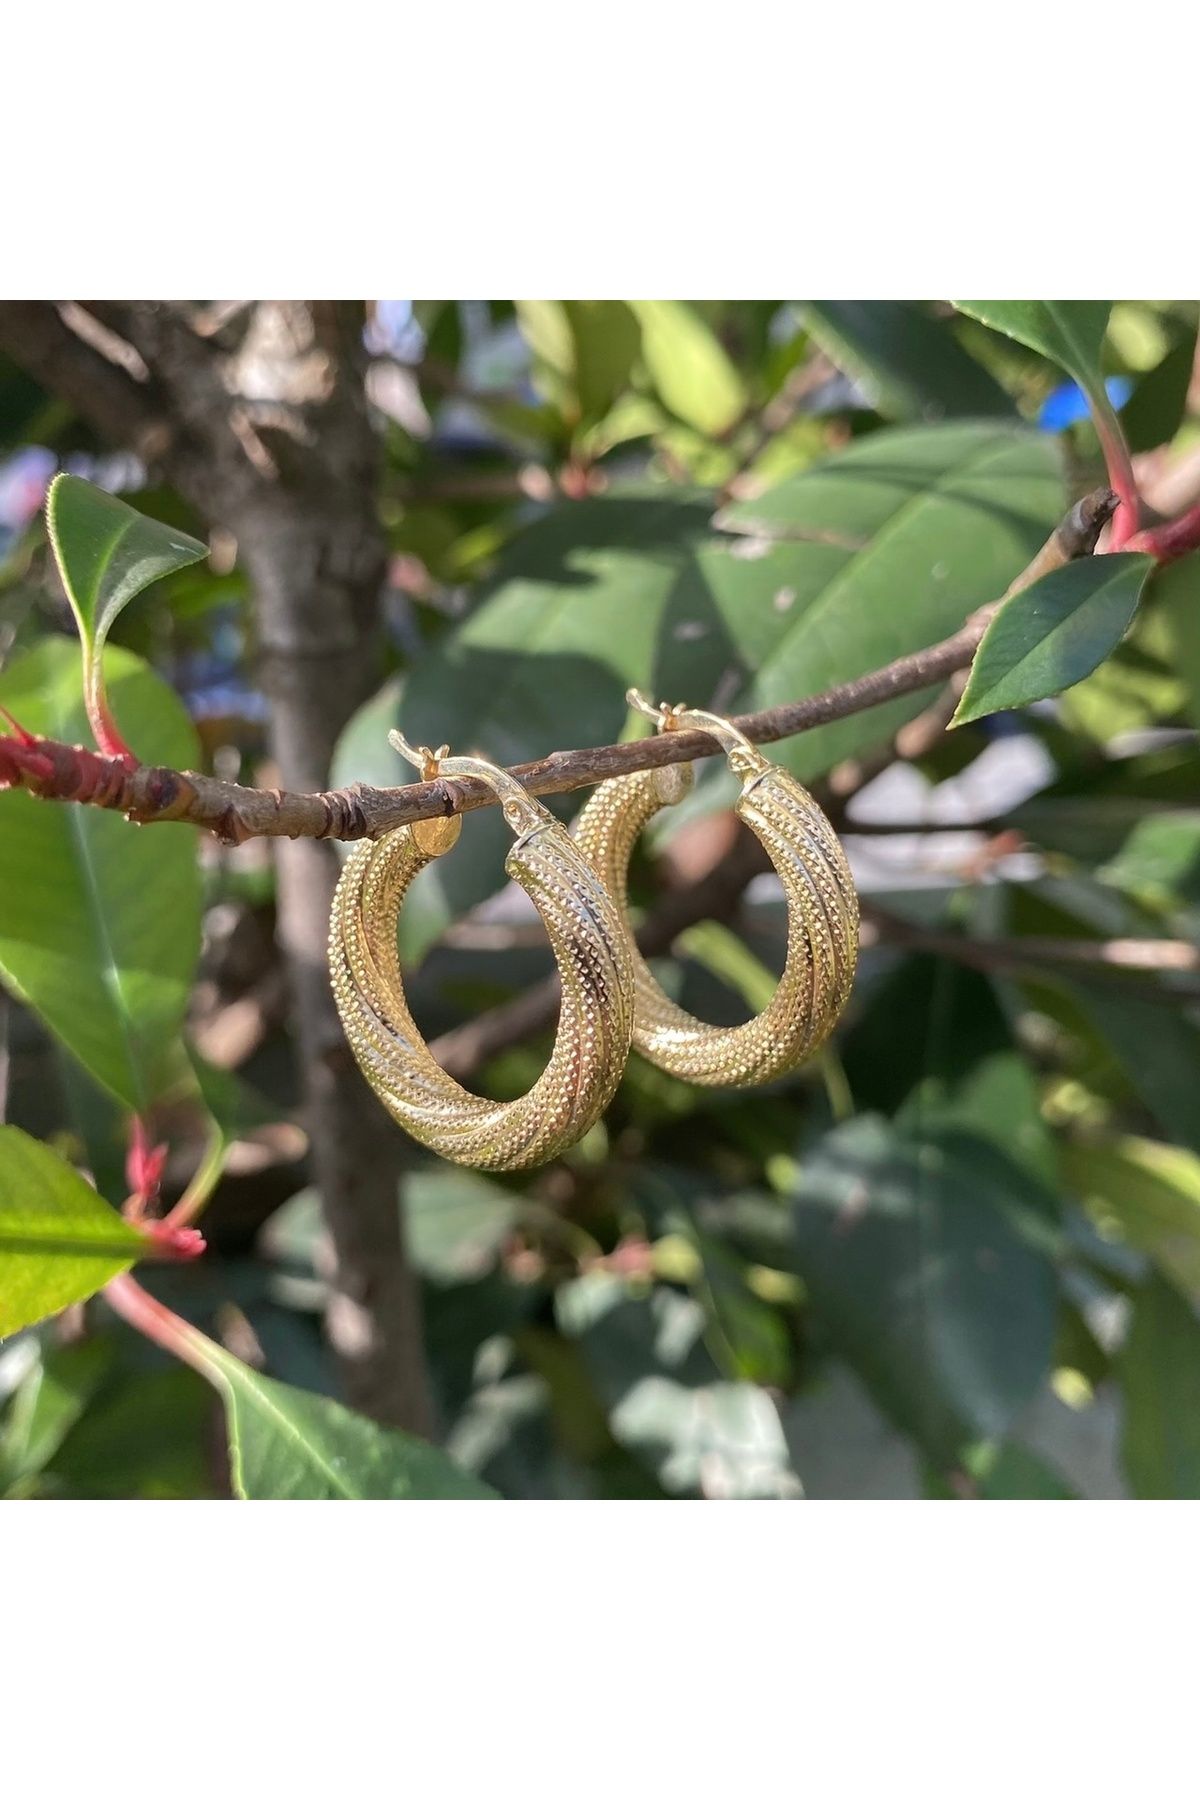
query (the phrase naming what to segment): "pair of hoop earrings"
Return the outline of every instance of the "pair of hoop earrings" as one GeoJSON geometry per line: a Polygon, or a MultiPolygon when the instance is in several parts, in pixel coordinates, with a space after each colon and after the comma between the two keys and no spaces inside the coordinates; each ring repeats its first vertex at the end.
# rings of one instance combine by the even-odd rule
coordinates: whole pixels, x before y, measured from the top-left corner
{"type": "Polygon", "coordinates": [[[396,731],[389,741],[425,778],[474,776],[491,786],[516,837],[504,869],[530,895],[547,931],[561,978],[562,1003],[553,1052],[542,1076],[522,1098],[502,1104],[468,1092],[438,1065],[412,1019],[403,989],[396,926],[406,891],[419,870],[454,846],[461,828],[461,816],[416,822],[354,849],[342,870],[332,910],[330,957],[333,991],[349,1043],[364,1075],[392,1117],[416,1140],[450,1161],[499,1172],[536,1166],[563,1152],[592,1126],[614,1096],[631,1045],[660,1068],[699,1085],[753,1086],[797,1068],[825,1042],[849,996],[857,956],[859,904],[841,845],[817,802],[789,772],[767,760],[731,722],[708,712],[651,704],[630,689],[629,703],[656,720],[659,731],[696,728],[715,736],[742,785],[734,810],[764,845],[783,886],[789,910],[784,974],[768,1007],[742,1026],[718,1028],[690,1016],[667,997],[638,952],[628,920],[627,868],[637,836],[657,811],[680,800],[693,783],[692,764],[677,764],[603,782],[578,819],[573,836],[513,777],[485,761],[412,746],[396,731]]]}

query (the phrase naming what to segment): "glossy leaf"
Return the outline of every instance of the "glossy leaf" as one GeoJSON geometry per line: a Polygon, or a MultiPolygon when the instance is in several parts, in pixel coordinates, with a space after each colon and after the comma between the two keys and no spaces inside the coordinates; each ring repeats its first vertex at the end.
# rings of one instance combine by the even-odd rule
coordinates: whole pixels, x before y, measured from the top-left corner
{"type": "MultiPolygon", "coordinates": [[[[955,303],[961,310],[1048,357],[1071,375],[1085,394],[1113,484],[1124,497],[1134,494],[1136,484],[1121,426],[1108,395],[1100,362],[1111,309],[1109,301],[1037,301],[960,301],[955,303]]],[[[1124,522],[1124,508],[1118,520],[1124,522]]]]}
{"type": "MultiPolygon", "coordinates": [[[[627,728],[625,691],[630,684],[704,705],[718,695],[729,708],[771,705],[813,693],[929,643],[960,625],[970,610],[1002,593],[1060,517],[1063,501],[1056,450],[1044,437],[1015,427],[955,424],[912,431],[882,431],[724,515],[736,537],[712,534],[704,501],[623,494],[557,508],[514,541],[472,612],[423,661],[404,706],[408,735],[436,743],[449,716],[467,718],[474,742],[497,760],[511,763],[583,741],[606,742],[627,728]]],[[[803,778],[812,779],[837,760],[885,740],[928,701],[920,693],[785,742],[771,752],[803,778]]]]}
{"type": "Polygon", "coordinates": [[[1056,1313],[1056,1283],[1053,1264],[1032,1245],[1047,1205],[1039,1184],[985,1140],[961,1131],[907,1138],[876,1117],[860,1116],[828,1133],[799,1167],[793,1209],[797,1263],[824,1331],[864,1378],[884,1412],[917,1439],[938,1466],[950,1466],[972,1439],[1001,1436],[1021,1406],[1038,1390],[1048,1370],[1056,1313]]]}
{"type": "MultiPolygon", "coordinates": [[[[195,828],[173,822],[139,830],[117,815],[92,807],[41,802],[23,791],[0,792],[0,863],[7,873],[0,883],[0,972],[93,1076],[126,1105],[140,1112],[168,1084],[200,945],[200,879],[195,828]]],[[[49,638],[9,666],[0,677],[0,700],[28,730],[72,742],[83,737],[86,723],[77,652],[66,638],[49,638]]],[[[113,648],[108,659],[112,695],[145,754],[154,761],[185,768],[199,759],[195,734],[178,699],[154,673],[129,653],[113,648]]]]}
{"type": "Polygon", "coordinates": [[[1163,1278],[1155,1275],[1137,1294],[1130,1331],[1119,1360],[1118,1371],[1124,1398],[1123,1461],[1134,1496],[1144,1499],[1200,1499],[1200,1323],[1191,1304],[1163,1278]]]}
{"type": "MultiPolygon", "coordinates": [[[[64,586],[74,612],[83,649],[84,680],[91,718],[106,709],[101,659],[108,633],[124,607],[150,584],[207,556],[206,545],[140,512],[109,493],[71,474],[57,475],[47,495],[46,516],[49,535],[64,586]]],[[[143,760],[154,760],[141,744],[136,747],[143,760]]]]}
{"type": "Polygon", "coordinates": [[[1063,1179],[1083,1204],[1091,1220],[1104,1235],[1114,1234],[1150,1256],[1167,1278],[1192,1299],[1200,1301],[1200,1157],[1190,1151],[1150,1139],[1125,1136],[1102,1143],[1066,1142],[1060,1152],[1063,1179]]]}
{"type": "Polygon", "coordinates": [[[1130,626],[1153,561],[1146,555],[1123,554],[1081,559],[1061,567],[1007,599],[989,625],[975,657],[965,689],[952,723],[960,725],[999,711],[1010,710],[1059,693],[1082,680],[1112,653],[1130,626]]]}
{"type": "Polygon", "coordinates": [[[1100,362],[1111,306],[1109,301],[990,301],[955,301],[957,308],[1042,354],[1070,374],[1087,393],[1102,385],[1100,362]]]}
{"type": "Polygon", "coordinates": [[[124,1221],[71,1166],[48,1147],[14,1126],[0,1126],[0,1338],[89,1297],[146,1253],[147,1239],[124,1221]]]}
{"type": "Polygon", "coordinates": [[[898,421],[936,420],[959,417],[1014,416],[1014,402],[986,370],[960,345],[951,327],[912,301],[838,301],[805,301],[802,314],[812,334],[838,366],[861,381],[879,411],[898,421]]]}
{"type": "Polygon", "coordinates": [[[195,1352],[223,1396],[226,1410],[233,1482],[239,1497],[246,1499],[476,1499],[497,1497],[492,1489],[460,1469],[435,1447],[399,1431],[385,1429],[333,1401],[260,1375],[200,1334],[189,1332],[195,1352]]]}

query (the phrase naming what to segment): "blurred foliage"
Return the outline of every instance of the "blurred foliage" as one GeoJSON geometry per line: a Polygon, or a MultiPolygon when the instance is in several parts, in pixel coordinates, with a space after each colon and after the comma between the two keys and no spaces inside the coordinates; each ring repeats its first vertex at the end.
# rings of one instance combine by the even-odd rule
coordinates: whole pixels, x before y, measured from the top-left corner
{"type": "MultiPolygon", "coordinates": [[[[861,974],[845,1019],[820,1060],[764,1091],[695,1092],[633,1057],[609,1115],[557,1165],[502,1180],[448,1167],[412,1148],[403,1188],[442,1447],[384,1432],[341,1408],[321,1324],[330,1261],[300,1136],[266,846],[220,847],[175,824],[140,833],[112,815],[0,794],[0,1063],[20,1155],[0,1163],[4,1300],[39,1253],[10,1210],[28,1188],[27,1132],[102,1252],[63,1258],[58,1306],[92,1293],[118,1266],[130,1110],[169,1148],[163,1196],[208,1200],[202,1261],[142,1267],[138,1280],[186,1323],[189,1369],[147,1343],[97,1298],[0,1344],[0,1490],[14,1497],[500,1493],[507,1497],[1200,1496],[1200,556],[1147,575],[1147,558],[1074,565],[999,616],[954,731],[907,753],[898,732],[930,703],[918,694],[783,742],[774,753],[836,807],[868,908],[861,974]]],[[[385,680],[341,738],[334,780],[401,781],[387,728],[511,762],[627,733],[626,686],[731,711],[810,695],[938,639],[1006,589],[1069,505],[1105,474],[1078,383],[1120,418],[1150,473],[1196,442],[1196,303],[1001,303],[527,301],[378,303],[368,324],[368,396],[384,450],[380,509],[390,542],[385,680]]],[[[93,529],[84,610],[117,724],[142,757],[268,783],[243,549],[97,441],[52,394],[0,363],[0,700],[26,728],[85,742],[84,673],[37,499],[56,467],[125,494],[154,525],[107,530],[81,482],[70,493],[93,529]]],[[[416,1017],[431,1038],[526,990],[550,965],[535,918],[503,880],[504,828],[493,812],[467,816],[459,848],[420,877],[400,925],[416,1017]]],[[[770,880],[754,882],[736,916],[701,922],[659,967],[683,1005],[726,1023],[759,1006],[782,962],[786,926],[770,880]]],[[[705,770],[694,797],[639,850],[632,877],[638,909],[700,877],[729,853],[720,771],[705,770]]],[[[545,1059],[545,1039],[511,1044],[471,1077],[498,1098],[527,1087],[545,1059]]]]}

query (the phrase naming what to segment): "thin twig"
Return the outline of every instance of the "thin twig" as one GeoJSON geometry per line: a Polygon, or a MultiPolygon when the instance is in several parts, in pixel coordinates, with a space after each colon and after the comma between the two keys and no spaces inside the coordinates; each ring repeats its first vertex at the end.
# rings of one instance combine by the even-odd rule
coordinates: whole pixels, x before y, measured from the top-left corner
{"type": "Polygon", "coordinates": [[[1200,954],[1194,945],[1179,939],[1124,939],[1090,940],[1032,936],[1023,938],[983,939],[925,929],[864,900],[861,904],[864,943],[882,941],[902,948],[940,956],[992,973],[1040,970],[1068,974],[1074,979],[1121,986],[1149,1001],[1177,1006],[1200,998],[1200,983],[1174,980],[1168,987],[1138,978],[1140,974],[1184,975],[1200,968],[1200,954]]]}
{"type": "MultiPolygon", "coordinates": [[[[41,798],[90,804],[120,811],[136,823],[184,821],[210,829],[225,842],[238,843],[254,836],[354,840],[382,835],[402,825],[495,804],[495,791],[480,780],[440,778],[396,788],[352,787],[323,793],[294,793],[250,788],[199,774],[134,764],[51,740],[24,735],[0,738],[0,784],[22,786],[41,798]]],[[[941,641],[815,696],[736,718],[734,722],[753,743],[774,743],[934,685],[969,665],[999,601],[977,611],[959,630],[941,641]]],[[[508,770],[534,795],[563,793],[629,773],[719,754],[715,740],[705,732],[680,730],[621,744],[562,751],[508,770]]],[[[1090,554],[1117,501],[1111,490],[1101,489],[1077,503],[1007,592],[1012,594],[1068,560],[1090,554]]]]}

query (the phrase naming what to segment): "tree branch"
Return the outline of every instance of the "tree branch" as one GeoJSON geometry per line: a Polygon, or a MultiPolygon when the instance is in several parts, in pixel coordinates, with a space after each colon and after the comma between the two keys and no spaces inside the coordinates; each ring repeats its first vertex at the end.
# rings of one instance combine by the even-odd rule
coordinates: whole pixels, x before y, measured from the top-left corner
{"type": "MultiPolygon", "coordinates": [[[[27,737],[0,739],[0,782],[23,787],[42,798],[92,804],[121,811],[137,824],[182,820],[212,830],[224,842],[239,843],[253,836],[352,840],[380,836],[402,825],[495,804],[495,792],[480,780],[444,778],[395,788],[353,787],[319,793],[295,793],[250,788],[198,774],[124,762],[50,740],[27,737]]],[[[753,743],[774,743],[937,684],[970,663],[999,601],[977,611],[955,634],[877,670],[796,702],[737,717],[734,722],[753,743]]],[[[672,731],[632,742],[556,752],[508,770],[534,795],[563,793],[629,773],[719,754],[715,740],[701,731],[672,731]]],[[[1007,592],[1014,593],[1067,561],[1090,554],[1117,501],[1111,490],[1101,489],[1079,501],[1007,592]]]]}
{"type": "Polygon", "coordinates": [[[42,385],[66,400],[93,428],[121,441],[148,462],[159,460],[174,435],[156,393],[131,377],[127,370],[71,330],[56,305],[43,301],[7,301],[0,304],[0,345],[42,385]]]}
{"type": "Polygon", "coordinates": [[[927,930],[867,901],[861,901],[864,943],[883,941],[904,949],[938,955],[990,973],[1042,971],[1129,989],[1146,1000],[1174,1006],[1200,999],[1200,982],[1176,980],[1168,987],[1139,978],[1142,974],[1187,975],[1200,969],[1200,951],[1187,941],[1157,938],[1096,940],[1031,936],[1026,938],[978,939],[964,935],[927,930]]]}

